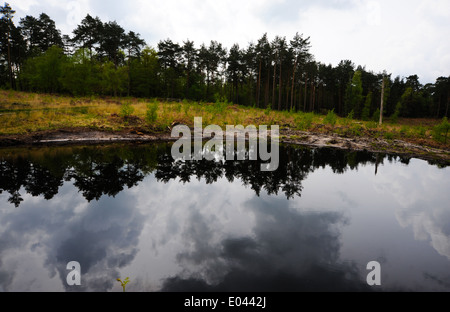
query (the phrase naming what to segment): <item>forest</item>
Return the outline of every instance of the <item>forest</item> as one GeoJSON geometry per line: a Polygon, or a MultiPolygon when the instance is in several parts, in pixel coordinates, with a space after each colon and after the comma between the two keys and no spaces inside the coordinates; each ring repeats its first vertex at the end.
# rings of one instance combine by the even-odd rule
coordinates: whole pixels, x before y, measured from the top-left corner
{"type": "Polygon", "coordinates": [[[193,41],[174,42],[169,38],[160,40],[156,47],[149,47],[139,33],[125,30],[115,21],[104,22],[98,17],[87,15],[73,31],[71,35],[61,34],[52,18],[43,12],[38,17],[26,16],[15,23],[14,18],[15,11],[6,3],[0,9],[0,88],[20,91],[81,96],[119,96],[166,99],[185,99],[200,102],[227,102],[251,107],[284,111],[295,111],[325,113],[332,110],[340,116],[366,120],[380,114],[380,102],[383,95],[383,115],[393,118],[441,118],[449,116],[450,91],[450,77],[438,77],[434,83],[421,84],[418,75],[413,74],[406,77],[394,77],[386,71],[378,74],[348,60],[343,60],[336,66],[319,62],[311,52],[310,37],[298,33],[292,38],[277,36],[270,38],[265,34],[245,47],[235,44],[229,48],[214,40],[197,46],[193,41]]]}

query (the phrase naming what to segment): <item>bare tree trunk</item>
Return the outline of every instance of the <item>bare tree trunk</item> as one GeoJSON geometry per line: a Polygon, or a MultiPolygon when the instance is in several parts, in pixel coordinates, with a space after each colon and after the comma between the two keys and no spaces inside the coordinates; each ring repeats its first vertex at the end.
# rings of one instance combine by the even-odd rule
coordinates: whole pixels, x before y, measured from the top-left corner
{"type": "Polygon", "coordinates": [[[287,82],[286,87],[286,99],[285,106],[288,111],[289,109],[289,92],[290,94],[289,90],[290,92],[289,88],[289,84],[287,82]]]}
{"type": "Polygon", "coordinates": [[[281,59],[280,61],[280,65],[279,82],[279,95],[278,106],[278,110],[281,111],[282,92],[282,68],[281,59]]]}
{"type": "Polygon", "coordinates": [[[257,107],[260,107],[260,93],[261,77],[261,69],[262,63],[261,65],[261,60],[260,58],[259,65],[259,69],[257,85],[257,95],[256,97],[257,107]]]}
{"type": "Polygon", "coordinates": [[[317,86],[313,85],[313,93],[312,91],[313,95],[312,110],[313,111],[315,111],[316,95],[316,87],[317,86]]]}
{"type": "Polygon", "coordinates": [[[265,86],[265,107],[268,107],[269,103],[270,84],[270,66],[268,66],[267,76],[265,86]]]}
{"type": "Polygon", "coordinates": [[[276,76],[276,62],[274,65],[274,72],[273,81],[272,102],[272,110],[275,106],[275,90],[276,82],[275,84],[276,76]]]}
{"type": "Polygon", "coordinates": [[[441,104],[442,100],[442,96],[439,97],[439,98],[437,110],[436,114],[436,118],[439,118],[441,104]]]}
{"type": "Polygon", "coordinates": [[[384,100],[385,84],[385,79],[383,75],[382,89],[381,100],[380,115],[380,119],[379,124],[382,125],[383,121],[383,116],[384,104],[384,100]]]}
{"type": "Polygon", "coordinates": [[[307,99],[307,89],[308,77],[306,73],[305,80],[305,87],[304,91],[305,89],[304,96],[304,110],[306,113],[307,99]]]}
{"type": "Polygon", "coordinates": [[[450,94],[449,92],[447,99],[446,111],[445,116],[448,117],[449,106],[450,100],[450,94]]]}
{"type": "Polygon", "coordinates": [[[13,70],[12,69],[10,45],[10,36],[9,25],[8,28],[8,34],[7,32],[8,39],[7,37],[8,43],[8,67],[10,79],[10,82],[11,88],[15,89],[14,84],[13,70]]]}
{"type": "Polygon", "coordinates": [[[299,92],[299,110],[301,109],[302,97],[302,87],[300,83],[299,92]]]}
{"type": "Polygon", "coordinates": [[[293,109],[294,97],[295,78],[296,70],[298,61],[296,60],[298,59],[296,59],[293,70],[292,81],[291,98],[291,110],[293,109]]]}
{"type": "Polygon", "coordinates": [[[128,76],[127,96],[129,97],[130,96],[131,86],[131,81],[130,68],[131,64],[130,60],[130,56],[131,54],[129,49],[128,58],[128,68],[127,72],[128,76]]]}
{"type": "Polygon", "coordinates": [[[189,96],[190,82],[190,70],[188,70],[187,72],[186,83],[185,96],[186,100],[189,96]]]}

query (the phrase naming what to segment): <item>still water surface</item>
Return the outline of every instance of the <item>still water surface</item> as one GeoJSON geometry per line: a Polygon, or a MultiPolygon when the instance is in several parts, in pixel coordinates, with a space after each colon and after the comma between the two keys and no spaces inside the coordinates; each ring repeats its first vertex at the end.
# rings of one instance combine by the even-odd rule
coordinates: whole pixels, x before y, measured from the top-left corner
{"type": "Polygon", "coordinates": [[[0,150],[0,291],[123,291],[116,278],[131,277],[126,291],[290,291],[450,291],[450,168],[443,168],[420,160],[368,153],[286,146],[280,149],[280,168],[274,172],[261,172],[259,163],[254,161],[234,162],[205,161],[182,163],[172,161],[169,143],[136,146],[120,145],[96,147],[65,147],[0,150]],[[370,271],[366,267],[371,260],[381,263],[381,286],[370,287],[365,280],[370,271]],[[67,286],[66,277],[70,272],[66,267],[69,261],[78,261],[81,266],[81,286],[67,286]]]}

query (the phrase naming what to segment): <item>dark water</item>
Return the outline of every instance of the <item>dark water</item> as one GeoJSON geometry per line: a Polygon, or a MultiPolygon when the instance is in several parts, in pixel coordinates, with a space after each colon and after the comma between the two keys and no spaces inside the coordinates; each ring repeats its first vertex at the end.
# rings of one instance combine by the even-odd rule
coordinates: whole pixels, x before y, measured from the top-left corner
{"type": "Polygon", "coordinates": [[[118,145],[107,147],[58,147],[42,149],[0,150],[0,291],[123,291],[115,278],[131,277],[126,291],[420,291],[450,291],[450,170],[423,161],[368,153],[286,146],[280,149],[280,168],[274,172],[261,172],[257,161],[221,162],[207,161],[183,163],[173,161],[168,144],[134,146],[118,145]],[[369,286],[365,280],[368,274],[367,263],[377,261],[381,266],[381,286],[369,286]],[[66,267],[71,260],[81,264],[81,286],[67,286],[66,278],[70,271],[66,267]]]}

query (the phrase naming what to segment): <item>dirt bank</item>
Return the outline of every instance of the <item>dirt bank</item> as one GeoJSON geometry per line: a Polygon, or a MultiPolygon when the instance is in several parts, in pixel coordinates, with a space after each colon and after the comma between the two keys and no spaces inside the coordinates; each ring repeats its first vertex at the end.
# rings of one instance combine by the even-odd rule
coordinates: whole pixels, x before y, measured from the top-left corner
{"type": "MultiPolygon", "coordinates": [[[[312,147],[330,147],[348,150],[367,151],[371,152],[393,154],[436,162],[445,165],[450,165],[450,150],[429,147],[419,144],[415,144],[398,140],[392,140],[388,141],[382,139],[366,137],[355,137],[351,138],[341,137],[336,134],[332,134],[314,133],[285,129],[280,131],[280,140],[282,143],[302,145],[312,147]]],[[[178,138],[172,138],[169,131],[164,133],[148,132],[137,130],[129,130],[117,132],[113,132],[94,130],[86,128],[79,128],[75,129],[65,129],[50,131],[46,131],[21,135],[14,135],[0,136],[0,147],[21,146],[39,146],[62,145],[99,144],[119,142],[139,142],[143,143],[148,142],[174,141],[178,138]]]]}

